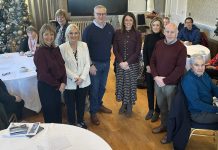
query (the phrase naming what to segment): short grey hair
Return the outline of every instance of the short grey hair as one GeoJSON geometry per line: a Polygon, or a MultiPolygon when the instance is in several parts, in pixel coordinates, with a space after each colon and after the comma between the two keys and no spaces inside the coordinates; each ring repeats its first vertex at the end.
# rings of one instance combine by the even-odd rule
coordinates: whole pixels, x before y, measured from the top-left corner
{"type": "Polygon", "coordinates": [[[196,60],[203,60],[204,64],[205,63],[205,59],[204,59],[203,55],[199,54],[193,54],[190,59],[190,65],[193,65],[194,64],[196,60]]]}
{"type": "Polygon", "coordinates": [[[107,14],[107,8],[105,6],[101,5],[98,5],[94,7],[94,11],[95,13],[96,9],[105,9],[105,10],[107,14]]]}
{"type": "Polygon", "coordinates": [[[69,41],[68,35],[73,28],[74,28],[78,31],[79,35],[80,33],[79,27],[75,24],[72,24],[68,25],[68,26],[65,32],[65,37],[66,41],[69,41]]]}

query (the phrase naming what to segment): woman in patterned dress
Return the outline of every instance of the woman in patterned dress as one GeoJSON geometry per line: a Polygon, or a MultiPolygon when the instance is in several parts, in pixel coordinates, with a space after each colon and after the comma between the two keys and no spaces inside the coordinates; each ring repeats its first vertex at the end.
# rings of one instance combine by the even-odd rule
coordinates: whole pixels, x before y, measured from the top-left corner
{"type": "Polygon", "coordinates": [[[139,57],[141,49],[141,34],[136,29],[136,21],[135,17],[133,13],[127,12],[123,17],[122,22],[121,29],[120,29],[116,31],[113,45],[113,50],[115,55],[116,63],[116,96],[116,100],[118,101],[122,101],[122,105],[119,111],[120,114],[126,113],[126,116],[130,117],[132,113],[132,107],[135,102],[137,98],[136,94],[137,84],[137,79],[139,72],[139,57]]]}

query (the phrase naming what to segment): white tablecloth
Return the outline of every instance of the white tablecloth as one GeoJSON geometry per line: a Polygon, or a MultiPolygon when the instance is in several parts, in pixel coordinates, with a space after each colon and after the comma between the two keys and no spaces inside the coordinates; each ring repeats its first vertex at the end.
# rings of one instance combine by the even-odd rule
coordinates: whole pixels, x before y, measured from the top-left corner
{"type": "Polygon", "coordinates": [[[75,126],[62,124],[40,124],[45,128],[39,133],[32,138],[14,137],[13,138],[7,137],[2,136],[8,133],[7,129],[2,131],[0,131],[0,148],[3,150],[112,150],[112,148],[100,137],[92,132],[75,126]]]}
{"type": "Polygon", "coordinates": [[[6,85],[9,92],[13,95],[17,95],[21,97],[25,102],[25,107],[34,111],[39,112],[41,109],[41,104],[39,98],[37,87],[37,80],[36,75],[35,66],[33,62],[33,57],[21,56],[17,53],[7,53],[5,54],[1,54],[0,57],[0,77],[2,80],[6,85]],[[21,67],[24,67],[28,69],[24,72],[22,72],[21,67]]]}
{"type": "MultiPolygon", "coordinates": [[[[210,61],[211,56],[210,55],[210,50],[206,47],[202,45],[189,45],[191,46],[186,46],[187,50],[187,54],[191,56],[194,54],[200,54],[204,56],[205,61],[206,63],[209,59],[210,61]]],[[[189,70],[190,68],[190,58],[187,58],[186,63],[186,69],[189,70]]]]}

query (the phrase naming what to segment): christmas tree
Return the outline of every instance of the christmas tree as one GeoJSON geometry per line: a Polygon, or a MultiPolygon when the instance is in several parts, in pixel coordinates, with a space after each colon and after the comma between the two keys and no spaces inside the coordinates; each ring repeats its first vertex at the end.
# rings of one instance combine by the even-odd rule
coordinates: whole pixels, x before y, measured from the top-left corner
{"type": "Polygon", "coordinates": [[[21,39],[27,36],[25,31],[27,26],[31,25],[30,24],[30,18],[28,14],[27,8],[27,4],[25,4],[25,0],[0,0],[0,21],[1,19],[0,26],[0,53],[9,52],[13,52],[17,50],[18,50],[20,42],[21,39]]]}

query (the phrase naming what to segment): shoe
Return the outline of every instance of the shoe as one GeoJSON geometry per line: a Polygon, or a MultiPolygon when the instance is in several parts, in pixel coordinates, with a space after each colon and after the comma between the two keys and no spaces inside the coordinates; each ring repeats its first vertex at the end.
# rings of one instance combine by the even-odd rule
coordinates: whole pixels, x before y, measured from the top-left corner
{"type": "Polygon", "coordinates": [[[85,122],[81,122],[76,125],[76,126],[84,129],[87,129],[87,124],[86,126],[85,122]]]}
{"type": "Polygon", "coordinates": [[[153,117],[153,113],[154,111],[153,110],[149,110],[145,117],[145,120],[148,120],[152,118],[153,117]]]}
{"type": "Polygon", "coordinates": [[[161,139],[160,143],[161,141],[161,144],[165,144],[170,143],[167,138],[167,135],[166,135],[161,139]]]}
{"type": "Polygon", "coordinates": [[[103,105],[102,104],[99,110],[99,112],[106,113],[112,113],[112,110],[111,110],[107,108],[103,105]]]}
{"type": "Polygon", "coordinates": [[[151,118],[151,122],[156,122],[159,118],[159,116],[160,114],[156,112],[154,112],[153,116],[151,118]]]}
{"type": "Polygon", "coordinates": [[[127,109],[125,114],[127,118],[128,117],[131,117],[132,113],[132,104],[130,103],[127,104],[127,109]]]}
{"type": "Polygon", "coordinates": [[[166,132],[166,127],[165,127],[162,125],[161,125],[157,127],[152,130],[152,133],[156,134],[164,132],[166,132]]]}
{"type": "Polygon", "coordinates": [[[119,114],[121,114],[125,113],[127,109],[127,105],[122,103],[122,105],[119,110],[119,114]]]}
{"type": "Polygon", "coordinates": [[[90,118],[92,123],[95,125],[99,125],[100,123],[100,122],[96,114],[92,114],[90,118]]]}

